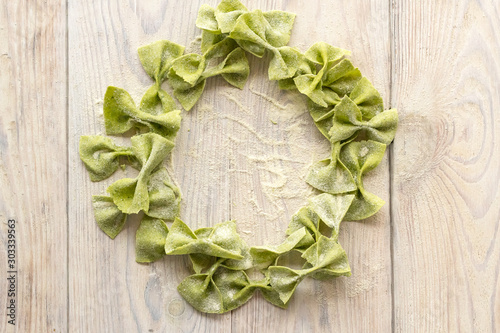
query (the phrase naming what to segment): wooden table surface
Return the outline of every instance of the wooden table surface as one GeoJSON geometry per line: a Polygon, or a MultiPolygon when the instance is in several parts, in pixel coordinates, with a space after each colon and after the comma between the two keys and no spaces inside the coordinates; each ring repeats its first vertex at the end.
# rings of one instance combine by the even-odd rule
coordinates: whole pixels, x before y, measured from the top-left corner
{"type": "MultiPolygon", "coordinates": [[[[304,51],[315,41],[324,41],[352,51],[352,60],[380,91],[386,106],[398,108],[401,122],[395,140],[382,164],[369,177],[365,186],[387,202],[377,215],[363,222],[345,222],[339,240],[349,255],[353,276],[328,282],[306,280],[298,289],[287,311],[275,308],[258,295],[241,308],[223,315],[206,315],[193,310],[178,294],[175,287],[190,272],[184,257],[170,257],[149,266],[135,263],[134,242],[138,219],[134,219],[113,242],[94,223],[90,195],[103,193],[113,179],[92,184],[78,156],[78,138],[85,134],[103,134],[102,98],[108,84],[126,88],[137,100],[151,83],[140,64],[136,51],[139,46],[164,38],[197,50],[200,32],[194,25],[200,4],[217,5],[215,0],[172,1],[104,0],[87,1],[45,0],[18,1],[0,0],[0,297],[0,332],[443,332],[500,332],[500,1],[391,0],[299,0],[245,1],[250,9],[287,10],[298,14],[290,43],[304,51]],[[16,219],[16,326],[8,324],[5,313],[8,300],[7,236],[9,219],[16,219]]],[[[314,193],[303,179],[311,163],[326,156],[329,148],[306,112],[304,100],[267,80],[267,59],[250,58],[251,78],[242,92],[217,79],[210,80],[201,101],[191,112],[183,112],[183,122],[169,166],[183,193],[182,217],[193,229],[235,218],[240,232],[251,246],[281,242],[290,217],[314,193]]]]}

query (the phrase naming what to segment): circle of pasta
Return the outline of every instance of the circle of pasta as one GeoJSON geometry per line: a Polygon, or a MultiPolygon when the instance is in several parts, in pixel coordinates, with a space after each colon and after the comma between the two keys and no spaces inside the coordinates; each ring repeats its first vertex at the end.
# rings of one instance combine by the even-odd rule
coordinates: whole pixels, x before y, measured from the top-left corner
{"type": "Polygon", "coordinates": [[[306,277],[322,279],[351,275],[346,253],[337,240],[342,220],[362,220],[374,214],[384,205],[383,200],[364,189],[363,175],[375,168],[382,160],[386,147],[394,138],[398,119],[396,109],[384,110],[382,98],[375,88],[347,58],[351,53],[323,42],[314,43],[304,54],[295,48],[287,46],[296,14],[279,11],[263,12],[259,10],[249,11],[239,0],[222,0],[215,9],[205,4],[200,7],[196,24],[202,31],[201,54],[184,54],[184,47],[165,39],[139,48],[139,58],[145,71],[154,81],[137,105],[124,89],[108,86],[103,107],[107,135],[119,135],[134,129],[130,147],[117,146],[111,139],[101,136],[82,136],[80,140],[80,155],[92,181],[101,181],[112,175],[123,162],[140,171],[137,177],[120,179],[108,187],[109,196],[93,196],[94,213],[98,226],[113,239],[123,228],[129,215],[145,212],[136,234],[136,261],[152,262],[166,255],[188,254],[195,273],[184,279],[178,287],[179,293],[194,307],[202,312],[221,313],[237,308],[249,300],[256,290],[260,290],[266,300],[277,306],[285,308],[299,283],[306,277]],[[286,232],[287,237],[281,245],[249,247],[237,233],[235,221],[229,221],[193,231],[179,217],[181,195],[162,163],[173,149],[176,135],[181,125],[181,116],[174,99],[161,86],[165,81],[172,87],[174,96],[188,112],[201,96],[208,78],[219,75],[231,85],[242,89],[249,75],[247,53],[261,58],[267,52],[272,53],[268,73],[269,79],[278,82],[280,88],[301,93],[308,97],[308,110],[319,131],[332,143],[330,157],[314,164],[306,177],[306,182],[320,192],[294,214],[286,232]],[[299,251],[306,263],[302,269],[292,269],[281,264],[280,257],[291,251],[299,251]],[[246,272],[251,269],[259,269],[265,274],[262,280],[251,280],[246,272]],[[169,229],[165,221],[174,221],[169,229]]]}

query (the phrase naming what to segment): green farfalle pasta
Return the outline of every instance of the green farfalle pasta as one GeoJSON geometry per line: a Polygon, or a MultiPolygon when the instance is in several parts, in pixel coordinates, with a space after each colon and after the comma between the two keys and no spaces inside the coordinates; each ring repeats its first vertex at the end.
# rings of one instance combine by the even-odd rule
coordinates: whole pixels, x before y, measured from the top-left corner
{"type": "Polygon", "coordinates": [[[155,218],[145,215],[142,219],[139,227],[136,232],[136,243],[135,247],[136,257],[136,261],[142,263],[147,263],[156,261],[165,256],[165,243],[168,232],[168,228],[163,220],[155,218]]]}
{"type": "Polygon", "coordinates": [[[269,69],[269,77],[278,80],[279,89],[290,90],[298,90],[294,80],[294,77],[316,73],[316,65],[311,61],[307,59],[305,55],[295,48],[287,46],[278,48],[278,51],[282,57],[273,57],[270,62],[269,69]],[[286,67],[282,66],[285,61],[286,67]],[[286,73],[286,75],[281,75],[281,73],[286,73]],[[283,79],[278,77],[283,76],[283,79]]]}
{"type": "Polygon", "coordinates": [[[109,186],[107,190],[114,202],[121,211],[127,214],[135,214],[142,210],[148,214],[150,203],[148,188],[151,176],[155,170],[172,150],[174,146],[173,142],[159,135],[152,133],[139,135],[131,138],[133,154],[142,166],[141,170],[136,178],[126,178],[118,180],[109,186]]]}
{"type": "Polygon", "coordinates": [[[362,130],[366,132],[366,136],[368,139],[383,143],[388,144],[394,139],[398,121],[398,116],[395,109],[386,110],[377,114],[367,121],[363,120],[363,114],[356,104],[346,95],[339,104],[335,106],[332,126],[329,131],[330,141],[335,142],[345,140],[350,138],[362,130]]]}
{"type": "Polygon", "coordinates": [[[307,232],[305,227],[304,227],[290,234],[285,240],[282,244],[275,246],[261,246],[251,247],[250,252],[252,256],[255,266],[259,268],[265,268],[276,261],[277,258],[281,255],[291,251],[296,248],[308,247],[314,243],[314,240],[311,235],[307,232]]]}
{"type": "Polygon", "coordinates": [[[349,59],[343,59],[337,63],[326,72],[324,76],[322,84],[324,88],[328,88],[327,92],[330,90],[337,95],[331,98],[330,96],[330,100],[338,98],[339,102],[341,97],[352,92],[358,84],[362,77],[361,73],[359,69],[355,67],[349,59]]]}
{"type": "Polygon", "coordinates": [[[236,227],[234,221],[223,222],[216,225],[210,230],[210,234],[203,237],[199,237],[181,220],[176,218],[172,225],[166,241],[165,250],[166,254],[173,255],[198,253],[216,257],[232,259],[243,259],[241,245],[242,241],[236,231],[236,227]]]}
{"type": "MultiPolygon", "coordinates": [[[[331,238],[336,240],[338,236],[340,225],[354,199],[355,195],[349,193],[338,195],[332,195],[327,193],[323,193],[309,199],[309,204],[301,208],[298,212],[294,214],[286,232],[286,234],[291,236],[304,228],[316,242],[321,235],[319,222],[322,222],[331,229],[331,238]]],[[[301,245],[293,248],[300,251],[304,249],[301,245]]]]}
{"type": "Polygon", "coordinates": [[[337,239],[341,222],[348,211],[354,198],[354,194],[343,194],[335,195],[324,193],[309,199],[309,207],[313,210],[323,223],[325,223],[328,227],[332,228],[332,238],[337,239]]]}
{"type": "Polygon", "coordinates": [[[134,128],[145,128],[154,133],[161,135],[170,140],[174,140],[178,130],[179,130],[181,121],[180,110],[176,110],[159,114],[152,114],[139,109],[135,104],[131,96],[124,90],[120,88],[110,86],[107,90],[104,99],[104,103],[103,107],[106,132],[109,135],[113,135],[122,134],[134,128]]]}
{"type": "Polygon", "coordinates": [[[340,150],[346,143],[341,144],[340,142],[332,143],[332,150],[331,157],[328,159],[322,160],[313,164],[308,173],[305,181],[317,189],[332,194],[340,194],[355,191],[357,187],[353,177],[349,170],[346,167],[339,159],[340,150]]]}
{"type": "Polygon", "coordinates": [[[196,26],[205,31],[215,34],[226,34],[233,30],[233,29],[238,17],[244,13],[248,12],[248,10],[240,1],[234,0],[222,0],[216,8],[214,8],[206,4],[204,4],[200,7],[196,21],[196,26]]]}
{"type": "Polygon", "coordinates": [[[128,215],[123,213],[116,205],[111,197],[99,195],[92,196],[92,203],[94,211],[94,216],[98,226],[105,233],[112,239],[113,239],[120,233],[124,226],[126,222],[128,215]]]}
{"type": "Polygon", "coordinates": [[[233,28],[229,33],[229,37],[235,40],[244,50],[253,54],[258,57],[262,57],[267,49],[272,51],[277,48],[287,45],[290,38],[290,33],[294,23],[295,14],[285,12],[273,11],[265,13],[259,10],[245,13],[238,17],[233,28]],[[279,26],[279,30],[273,30],[278,15],[283,19],[279,26]]]}
{"type": "Polygon", "coordinates": [[[227,268],[224,264],[224,259],[220,258],[214,263],[206,273],[196,274],[187,277],[180,283],[177,289],[184,299],[188,302],[195,308],[200,311],[208,313],[223,313],[234,309],[246,303],[253,295],[256,289],[260,289],[265,290],[266,299],[274,303],[280,304],[267,289],[270,289],[267,281],[251,281],[246,273],[242,270],[235,270],[227,268]]]}
{"type": "Polygon", "coordinates": [[[337,240],[332,238],[327,238],[323,235],[319,240],[305,251],[302,256],[307,262],[303,269],[310,269],[313,271],[306,274],[314,279],[323,280],[341,276],[351,276],[351,271],[346,252],[339,244],[337,240]]]}
{"type": "MultiPolygon", "coordinates": [[[[246,270],[252,268],[253,264],[252,257],[250,253],[250,249],[246,243],[239,237],[232,240],[241,250],[242,259],[225,259],[223,263],[225,267],[235,270],[246,270]]],[[[201,273],[202,271],[207,269],[214,263],[217,258],[213,255],[202,253],[191,253],[188,255],[193,266],[193,270],[197,273],[201,273]]],[[[206,238],[206,241],[211,242],[211,236],[214,229],[212,226],[208,228],[200,228],[194,231],[194,233],[198,239],[206,238]]]]}
{"type": "Polygon", "coordinates": [[[196,24],[202,31],[202,51],[206,52],[209,47],[227,39],[234,40],[245,50],[259,57],[263,56],[266,49],[274,53],[269,68],[269,80],[283,80],[293,77],[302,64],[301,54],[297,49],[285,47],[290,38],[291,30],[294,22],[295,14],[276,10],[265,12],[258,10],[250,11],[238,1],[222,1],[215,9],[205,4],[200,7],[196,24]]]}
{"type": "Polygon", "coordinates": [[[162,167],[150,175],[148,186],[149,204],[149,208],[147,213],[149,216],[167,221],[172,221],[179,215],[181,200],[181,194],[179,188],[174,185],[167,171],[164,167],[162,167]]]}
{"type": "Polygon", "coordinates": [[[341,150],[340,159],[350,171],[354,178],[358,187],[354,199],[345,216],[346,220],[359,220],[368,218],[377,212],[385,203],[381,198],[365,190],[362,179],[363,175],[376,167],[382,160],[387,145],[373,141],[360,141],[358,142],[350,142],[341,150]]]}
{"type": "Polygon", "coordinates": [[[215,9],[207,4],[201,4],[196,21],[196,26],[201,29],[205,31],[210,32],[214,34],[222,34],[219,27],[218,22],[215,16],[215,9]]]}
{"type": "Polygon", "coordinates": [[[176,110],[177,108],[174,99],[165,91],[161,87],[162,82],[166,79],[167,74],[174,60],[180,57],[184,52],[184,47],[166,40],[162,40],[139,48],[138,51],[139,59],[145,71],[155,82],[146,92],[140,102],[140,110],[147,113],[158,115],[176,110]]]}
{"type": "Polygon", "coordinates": [[[140,47],[138,50],[139,59],[145,71],[156,83],[160,83],[164,81],[173,61],[181,56],[184,52],[185,47],[166,40],[162,40],[140,47]]]}
{"type": "Polygon", "coordinates": [[[362,121],[368,121],[383,111],[383,102],[381,96],[368,79],[361,76],[358,69],[353,69],[352,65],[348,67],[342,64],[351,64],[346,58],[333,68],[342,67],[335,77],[339,75],[342,70],[350,70],[345,75],[336,81],[337,85],[330,85],[330,87],[334,87],[335,91],[328,87],[323,87],[324,100],[329,106],[323,107],[309,100],[308,107],[311,116],[314,120],[317,127],[324,136],[331,140],[331,133],[329,133],[333,125],[337,106],[347,97],[355,104],[361,113],[361,117],[362,121]]]}
{"type": "Polygon", "coordinates": [[[129,158],[133,158],[133,153],[130,148],[117,146],[111,139],[101,136],[81,136],[79,144],[79,152],[81,160],[83,161],[90,177],[91,181],[96,182],[101,181],[111,176],[120,166],[120,157],[125,156],[129,158]]]}
{"type": "Polygon", "coordinates": [[[316,242],[321,234],[319,230],[319,224],[320,220],[318,215],[308,206],[306,206],[301,208],[293,215],[291,220],[286,231],[286,235],[290,235],[299,230],[305,227],[306,229],[314,239],[316,242]]]}
{"type": "Polygon", "coordinates": [[[139,48],[138,57],[145,71],[154,82],[145,92],[138,106],[124,89],[108,86],[103,105],[106,133],[110,135],[133,134],[130,147],[121,147],[103,136],[82,136],[80,140],[80,155],[92,181],[101,181],[111,176],[124,161],[139,172],[137,177],[117,180],[108,187],[109,196],[92,196],[96,224],[110,237],[115,238],[124,227],[129,214],[145,213],[136,232],[136,262],[147,263],[157,261],[168,255],[188,255],[194,272],[180,283],[177,289],[187,302],[201,312],[222,313],[233,310],[245,303],[258,291],[273,305],[286,308],[299,283],[306,277],[322,280],[351,274],[346,254],[338,242],[341,221],[364,219],[376,213],[385,202],[364,189],[363,176],[381,163],[386,147],[394,138],[398,120],[396,109],[384,110],[382,98],[370,81],[346,58],[351,52],[322,42],[315,43],[304,53],[288,44],[296,14],[280,11],[248,10],[239,0],[223,0],[215,7],[201,5],[195,25],[202,30],[201,53],[184,54],[184,47],[165,39],[139,48]],[[308,97],[307,108],[318,129],[331,142],[331,154],[325,159],[313,164],[306,177],[307,183],[321,193],[309,198],[308,203],[293,215],[286,231],[288,237],[279,245],[249,247],[237,232],[234,220],[192,231],[180,218],[181,193],[171,178],[163,162],[173,149],[181,118],[176,102],[161,86],[165,81],[171,86],[174,95],[184,109],[190,110],[203,94],[207,78],[220,75],[229,84],[242,90],[249,76],[249,67],[246,52],[262,58],[266,52],[270,55],[268,78],[276,81],[281,89],[297,91],[308,97]],[[300,253],[305,263],[301,269],[292,269],[281,264],[291,251],[300,253]],[[250,269],[260,269],[265,278],[257,280],[249,279],[250,269]],[[171,228],[165,223],[173,221],[171,228]]]}
{"type": "Polygon", "coordinates": [[[278,293],[270,286],[268,278],[252,282],[244,270],[237,270],[227,267],[225,258],[218,258],[205,273],[197,273],[186,278],[181,282],[177,289],[184,299],[190,303],[195,308],[200,311],[210,313],[224,313],[233,310],[247,302],[253,295],[256,290],[260,290],[267,301],[279,307],[286,308],[287,304],[280,299],[278,293]]]}
{"type": "Polygon", "coordinates": [[[322,67],[317,73],[299,75],[294,78],[294,82],[298,90],[303,94],[309,97],[310,100],[319,105],[324,107],[328,107],[327,98],[323,89],[323,78],[334,65],[344,57],[351,54],[346,50],[334,47],[324,42],[318,42],[311,46],[304,54],[306,59],[322,67]]]}
{"type": "Polygon", "coordinates": [[[222,0],[219,4],[214,11],[214,15],[217,22],[218,27],[221,33],[229,33],[233,30],[235,25],[237,21],[240,16],[249,11],[240,1],[236,0],[222,0]]]}
{"type": "Polygon", "coordinates": [[[235,40],[246,51],[258,57],[262,57],[267,49],[272,52],[273,58],[270,64],[268,75],[270,80],[281,80],[289,78],[295,75],[300,64],[299,57],[297,50],[292,48],[284,48],[288,43],[296,14],[279,11],[262,12],[259,9],[251,12],[245,13],[238,17],[235,25],[229,35],[229,37],[235,40]]]}
{"type": "MultiPolygon", "coordinates": [[[[242,49],[238,47],[229,52],[221,62],[214,66],[208,66],[207,62],[212,59],[221,57],[221,51],[212,49],[207,50],[207,56],[192,53],[183,56],[177,59],[173,64],[168,74],[169,82],[173,86],[175,96],[186,110],[190,110],[201,96],[205,86],[207,78],[220,75],[229,83],[239,88],[243,88],[249,74],[249,68],[248,61],[245,54],[242,49]]],[[[227,44],[231,41],[222,41],[212,47],[214,48],[221,44],[221,48],[226,47],[220,43],[227,44]]]]}
{"type": "Polygon", "coordinates": [[[286,304],[290,300],[298,285],[306,276],[318,274],[322,277],[328,275],[332,277],[345,275],[350,276],[350,268],[348,264],[346,254],[338,242],[334,240],[321,235],[316,243],[303,253],[302,257],[310,263],[312,267],[299,270],[295,270],[282,266],[270,266],[268,270],[269,274],[270,283],[273,289],[277,291],[281,300],[286,304]]]}

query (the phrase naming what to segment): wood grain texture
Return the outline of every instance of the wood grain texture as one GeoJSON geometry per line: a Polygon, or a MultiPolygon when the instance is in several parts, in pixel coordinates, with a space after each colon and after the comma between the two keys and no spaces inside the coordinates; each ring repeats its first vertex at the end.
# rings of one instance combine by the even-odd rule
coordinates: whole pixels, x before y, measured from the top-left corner
{"type": "Polygon", "coordinates": [[[0,98],[1,104],[0,131],[0,243],[2,248],[0,252],[0,332],[67,332],[67,155],[66,120],[67,115],[66,46],[66,5],[64,0],[19,2],[15,1],[0,1],[0,98]],[[8,324],[6,315],[7,297],[7,219],[16,219],[17,320],[15,326],[8,324]]]}
{"type": "Polygon", "coordinates": [[[498,240],[500,225],[500,143],[498,135],[500,128],[500,3],[496,1],[402,1],[393,3],[394,58],[392,104],[400,109],[401,125],[395,141],[393,159],[394,180],[392,189],[394,225],[394,287],[395,331],[456,332],[496,332],[500,330],[500,244],[498,240]]]}

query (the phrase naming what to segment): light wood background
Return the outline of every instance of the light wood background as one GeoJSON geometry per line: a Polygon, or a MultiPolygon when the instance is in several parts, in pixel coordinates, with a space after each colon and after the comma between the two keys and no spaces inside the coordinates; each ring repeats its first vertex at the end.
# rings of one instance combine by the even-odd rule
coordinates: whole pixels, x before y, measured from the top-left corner
{"type": "MultiPolygon", "coordinates": [[[[0,332],[469,332],[500,332],[500,1],[295,0],[245,1],[249,9],[279,9],[298,13],[290,44],[303,50],[319,39],[353,51],[352,60],[381,92],[387,107],[398,107],[401,127],[383,163],[370,175],[366,187],[386,200],[384,208],[374,217],[362,223],[343,223],[340,240],[349,255],[353,276],[329,282],[305,281],[297,291],[287,311],[275,308],[257,295],[242,308],[223,315],[205,315],[193,310],[178,294],[175,287],[190,272],[184,257],[170,257],[151,265],[135,264],[134,243],[138,217],[113,241],[100,232],[93,219],[90,196],[103,193],[112,180],[92,184],[78,156],[78,139],[83,134],[103,134],[102,99],[108,84],[128,89],[137,101],[151,82],[140,66],[135,49],[154,40],[168,39],[196,50],[199,31],[194,24],[201,3],[218,4],[215,0],[173,1],[164,0],[26,1],[0,1],[0,332]],[[17,326],[6,324],[7,219],[17,219],[17,326]]],[[[303,100],[292,93],[282,92],[265,77],[268,59],[251,59],[251,79],[243,92],[230,87],[219,79],[210,80],[200,104],[184,116],[169,169],[183,191],[182,218],[193,228],[212,225],[223,220],[236,219],[240,233],[252,245],[280,243],[291,215],[314,193],[303,180],[309,165],[327,154],[329,145],[320,137],[305,109],[303,100]]]]}

